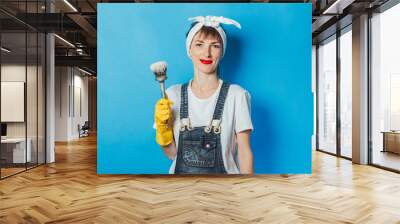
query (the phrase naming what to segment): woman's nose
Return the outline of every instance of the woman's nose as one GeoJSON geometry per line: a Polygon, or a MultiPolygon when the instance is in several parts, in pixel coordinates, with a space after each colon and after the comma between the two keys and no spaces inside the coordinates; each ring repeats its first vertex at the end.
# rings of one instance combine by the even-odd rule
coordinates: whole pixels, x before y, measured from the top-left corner
{"type": "Polygon", "coordinates": [[[206,49],[206,53],[205,53],[208,58],[212,57],[211,56],[211,47],[207,47],[206,49]]]}

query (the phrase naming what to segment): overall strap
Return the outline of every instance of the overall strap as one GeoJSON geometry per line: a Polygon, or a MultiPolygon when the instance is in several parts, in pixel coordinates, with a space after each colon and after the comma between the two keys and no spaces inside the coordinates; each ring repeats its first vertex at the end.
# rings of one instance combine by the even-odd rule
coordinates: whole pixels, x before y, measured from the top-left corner
{"type": "Polygon", "coordinates": [[[227,96],[230,84],[224,81],[221,87],[221,88],[216,105],[213,116],[213,120],[220,120],[222,115],[226,98],[226,96],[227,96]]]}
{"type": "Polygon", "coordinates": [[[192,128],[189,117],[188,112],[188,83],[186,83],[181,86],[181,94],[180,113],[180,131],[191,130],[192,130],[192,128]]]}
{"type": "Polygon", "coordinates": [[[188,118],[188,87],[188,83],[186,83],[181,86],[181,95],[180,112],[180,119],[188,118]]]}
{"type": "Polygon", "coordinates": [[[230,85],[229,83],[225,82],[224,81],[221,87],[214,112],[212,120],[209,125],[205,127],[204,131],[209,134],[212,130],[215,134],[219,134],[221,131],[220,125],[221,123],[221,119],[224,107],[225,102],[228,92],[230,85]]]}

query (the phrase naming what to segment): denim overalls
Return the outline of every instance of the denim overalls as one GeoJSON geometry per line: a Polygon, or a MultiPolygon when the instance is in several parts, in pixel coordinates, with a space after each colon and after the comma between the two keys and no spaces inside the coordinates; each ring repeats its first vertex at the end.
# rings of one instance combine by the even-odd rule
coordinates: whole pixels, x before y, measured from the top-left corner
{"type": "Polygon", "coordinates": [[[180,127],[179,140],[175,169],[175,174],[223,174],[227,173],[225,169],[222,155],[221,138],[221,129],[220,125],[225,101],[229,88],[229,84],[223,81],[218,97],[212,120],[208,126],[198,127],[192,128],[190,122],[188,115],[188,83],[182,85],[181,90],[180,120],[181,124],[180,127]]]}

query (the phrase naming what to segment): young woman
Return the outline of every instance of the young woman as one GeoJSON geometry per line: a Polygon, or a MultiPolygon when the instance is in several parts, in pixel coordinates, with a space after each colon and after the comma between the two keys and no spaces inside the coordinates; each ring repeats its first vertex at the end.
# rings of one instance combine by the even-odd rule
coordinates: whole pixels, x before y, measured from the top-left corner
{"type": "Polygon", "coordinates": [[[250,96],[248,92],[238,85],[230,84],[220,79],[218,73],[219,62],[224,55],[227,47],[226,35],[220,24],[232,24],[240,28],[240,24],[233,20],[222,17],[211,16],[190,18],[194,21],[191,28],[187,34],[186,44],[187,52],[193,63],[194,71],[193,79],[182,85],[174,85],[166,90],[168,99],[161,99],[157,102],[155,110],[156,140],[166,154],[173,162],[170,168],[170,173],[181,174],[253,174],[253,157],[250,145],[250,134],[253,129],[250,112],[250,96]]]}

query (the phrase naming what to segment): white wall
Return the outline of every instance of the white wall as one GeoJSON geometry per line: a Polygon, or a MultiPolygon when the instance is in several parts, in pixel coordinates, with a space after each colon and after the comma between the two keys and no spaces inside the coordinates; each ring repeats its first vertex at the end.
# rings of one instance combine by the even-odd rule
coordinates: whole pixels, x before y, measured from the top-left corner
{"type": "MultiPolygon", "coordinates": [[[[72,129],[72,136],[77,137],[78,137],[79,133],[78,132],[78,124],[83,125],[85,121],[88,121],[88,76],[82,77],[80,72],[77,76],[75,72],[74,80],[74,106],[73,110],[72,129]]],[[[77,70],[74,71],[76,72],[77,70]]]]}
{"type": "Polygon", "coordinates": [[[66,67],[56,67],[55,70],[55,141],[68,141],[68,128],[69,130],[68,124],[69,110],[68,112],[69,106],[69,94],[68,96],[69,90],[70,80],[69,69],[66,67]]]}
{"type": "Polygon", "coordinates": [[[56,125],[55,138],[56,141],[67,141],[79,138],[78,128],[78,124],[83,125],[88,119],[88,77],[75,68],[69,67],[56,67],[55,100],[55,121],[56,125]]]}

